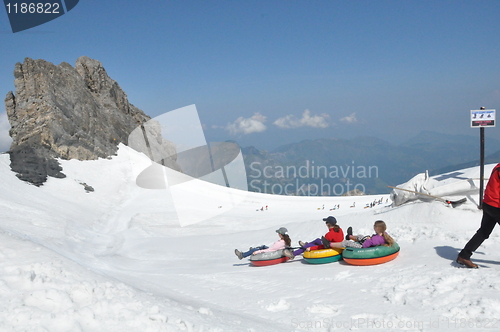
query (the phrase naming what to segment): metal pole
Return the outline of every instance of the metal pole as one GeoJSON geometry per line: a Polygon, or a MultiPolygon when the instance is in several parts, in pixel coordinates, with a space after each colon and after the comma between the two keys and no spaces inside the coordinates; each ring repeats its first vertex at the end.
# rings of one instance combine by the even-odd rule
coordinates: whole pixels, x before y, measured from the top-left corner
{"type": "MultiPolygon", "coordinates": [[[[481,127],[480,130],[480,179],[479,200],[479,204],[478,209],[482,209],[483,196],[484,182],[484,141],[485,143],[484,134],[484,127],[481,127]]],[[[482,107],[479,109],[484,110],[485,108],[486,107],[482,107]]]]}

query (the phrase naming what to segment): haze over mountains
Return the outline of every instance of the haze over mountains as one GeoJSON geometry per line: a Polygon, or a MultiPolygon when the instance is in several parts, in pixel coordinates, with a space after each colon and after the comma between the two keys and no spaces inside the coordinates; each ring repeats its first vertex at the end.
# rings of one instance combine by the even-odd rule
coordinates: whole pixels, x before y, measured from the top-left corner
{"type": "MultiPolygon", "coordinates": [[[[5,104],[11,127],[10,134],[13,140],[10,150],[11,168],[19,178],[40,186],[47,180],[47,176],[60,177],[65,176],[56,159],[69,159],[90,160],[114,155],[120,142],[126,143],[130,132],[150,119],[144,112],[128,102],[127,95],[114,80],[110,78],[99,61],[83,56],[76,60],[75,68],[65,62],[58,65],[42,60],[34,60],[27,58],[14,66],[16,93],[8,92],[5,104]]],[[[471,129],[471,135],[449,135],[426,131],[403,143],[394,143],[373,137],[358,137],[353,139],[329,138],[306,140],[281,146],[271,151],[259,150],[251,146],[242,149],[246,168],[249,191],[286,195],[311,196],[336,196],[346,194],[356,189],[367,194],[389,193],[388,185],[397,185],[424,171],[442,173],[477,165],[479,154],[479,133],[475,138],[471,129]]],[[[487,163],[498,163],[500,141],[487,138],[486,146],[487,163]]],[[[165,148],[175,152],[175,144],[166,142],[165,148]]],[[[173,152],[167,155],[177,155],[173,152]]]]}
{"type": "MultiPolygon", "coordinates": [[[[400,144],[396,144],[372,137],[360,137],[348,140],[335,138],[311,140],[307,140],[282,146],[272,151],[259,150],[254,147],[247,147],[242,149],[247,170],[249,190],[258,192],[294,195],[342,195],[354,189],[359,189],[368,194],[388,193],[390,189],[386,186],[400,184],[417,174],[425,171],[442,173],[477,165],[479,161],[479,136],[459,135],[448,135],[425,130],[415,137],[400,144]]],[[[486,138],[485,150],[487,162],[492,163],[498,162],[500,154],[498,140],[486,138]]]]}

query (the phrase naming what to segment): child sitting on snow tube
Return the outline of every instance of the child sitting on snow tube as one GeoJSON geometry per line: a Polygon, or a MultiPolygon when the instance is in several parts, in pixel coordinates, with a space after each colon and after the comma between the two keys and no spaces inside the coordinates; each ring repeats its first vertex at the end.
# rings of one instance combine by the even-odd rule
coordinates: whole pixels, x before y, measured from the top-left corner
{"type": "Polygon", "coordinates": [[[352,235],[352,227],[348,227],[347,234],[345,240],[338,242],[333,242],[323,237],[322,242],[325,248],[344,248],[348,247],[355,248],[365,248],[377,246],[381,245],[386,246],[392,246],[395,242],[393,238],[385,232],[386,230],[386,226],[385,221],[379,220],[374,223],[374,228],[375,234],[370,236],[358,235],[352,235]]]}
{"type": "MultiPolygon", "coordinates": [[[[335,217],[330,216],[322,220],[325,221],[329,231],[324,237],[327,241],[334,242],[338,242],[344,240],[344,235],[342,229],[337,225],[337,221],[335,217]]],[[[294,257],[301,254],[305,251],[324,249],[331,248],[328,246],[324,247],[321,239],[317,237],[314,241],[306,243],[299,241],[300,248],[292,252],[288,249],[284,250],[284,254],[290,259],[294,259],[294,257]]]]}
{"type": "Polygon", "coordinates": [[[291,245],[291,240],[289,236],[285,227],[282,227],[275,231],[279,234],[280,239],[272,244],[270,248],[264,245],[258,247],[252,248],[251,246],[250,251],[242,252],[235,248],[235,253],[240,260],[249,256],[254,255],[265,252],[271,252],[283,249],[291,245]]]}

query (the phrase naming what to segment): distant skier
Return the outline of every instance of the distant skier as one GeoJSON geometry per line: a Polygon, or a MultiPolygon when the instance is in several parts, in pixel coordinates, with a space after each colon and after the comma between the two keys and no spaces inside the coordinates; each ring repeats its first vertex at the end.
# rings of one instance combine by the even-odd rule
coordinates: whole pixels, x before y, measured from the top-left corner
{"type": "Polygon", "coordinates": [[[475,234],[469,241],[458,255],[456,262],[469,268],[478,268],[478,265],[473,263],[470,258],[475,250],[482,244],[485,239],[488,239],[496,224],[500,222],[500,163],[494,167],[484,192],[483,204],[482,205],[483,215],[480,227],[475,234]]]}

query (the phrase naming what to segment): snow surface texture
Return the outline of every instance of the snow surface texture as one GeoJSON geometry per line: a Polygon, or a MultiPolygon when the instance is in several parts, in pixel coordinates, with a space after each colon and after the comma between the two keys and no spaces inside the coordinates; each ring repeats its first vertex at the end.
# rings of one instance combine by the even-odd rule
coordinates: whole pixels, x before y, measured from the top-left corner
{"type": "MultiPolygon", "coordinates": [[[[420,331],[463,330],[488,331],[500,329],[500,286],[498,281],[500,239],[497,229],[472,258],[481,267],[475,270],[460,268],[454,261],[459,251],[478,228],[482,214],[476,207],[477,194],[468,193],[468,202],[454,209],[439,201],[414,201],[395,208],[389,207],[388,195],[352,197],[292,197],[247,193],[243,202],[221,214],[198,224],[180,227],[168,190],[147,190],[135,186],[135,176],[151,164],[145,156],[120,145],[118,157],[93,161],[61,161],[67,179],[51,179],[40,188],[19,181],[10,170],[8,155],[0,155],[0,209],[0,331],[274,331],[397,330],[420,331]],[[287,263],[264,267],[251,267],[248,260],[238,260],[233,249],[247,250],[249,246],[271,244],[279,238],[274,231],[282,226],[287,227],[294,246],[299,240],[310,241],[325,234],[327,230],[322,218],[334,214],[343,230],[351,225],[356,233],[371,234],[374,221],[380,219],[387,223],[389,232],[401,246],[400,255],[393,261],[377,266],[351,266],[341,261],[322,265],[305,264],[300,256],[287,263]],[[368,204],[381,198],[384,203],[371,208],[364,208],[368,204]],[[92,186],[96,191],[87,194],[82,183],[92,186]],[[341,209],[329,210],[339,203],[341,209]],[[269,210],[259,211],[267,205],[269,210]]],[[[461,177],[478,178],[478,168],[462,171],[461,177]]]]}

